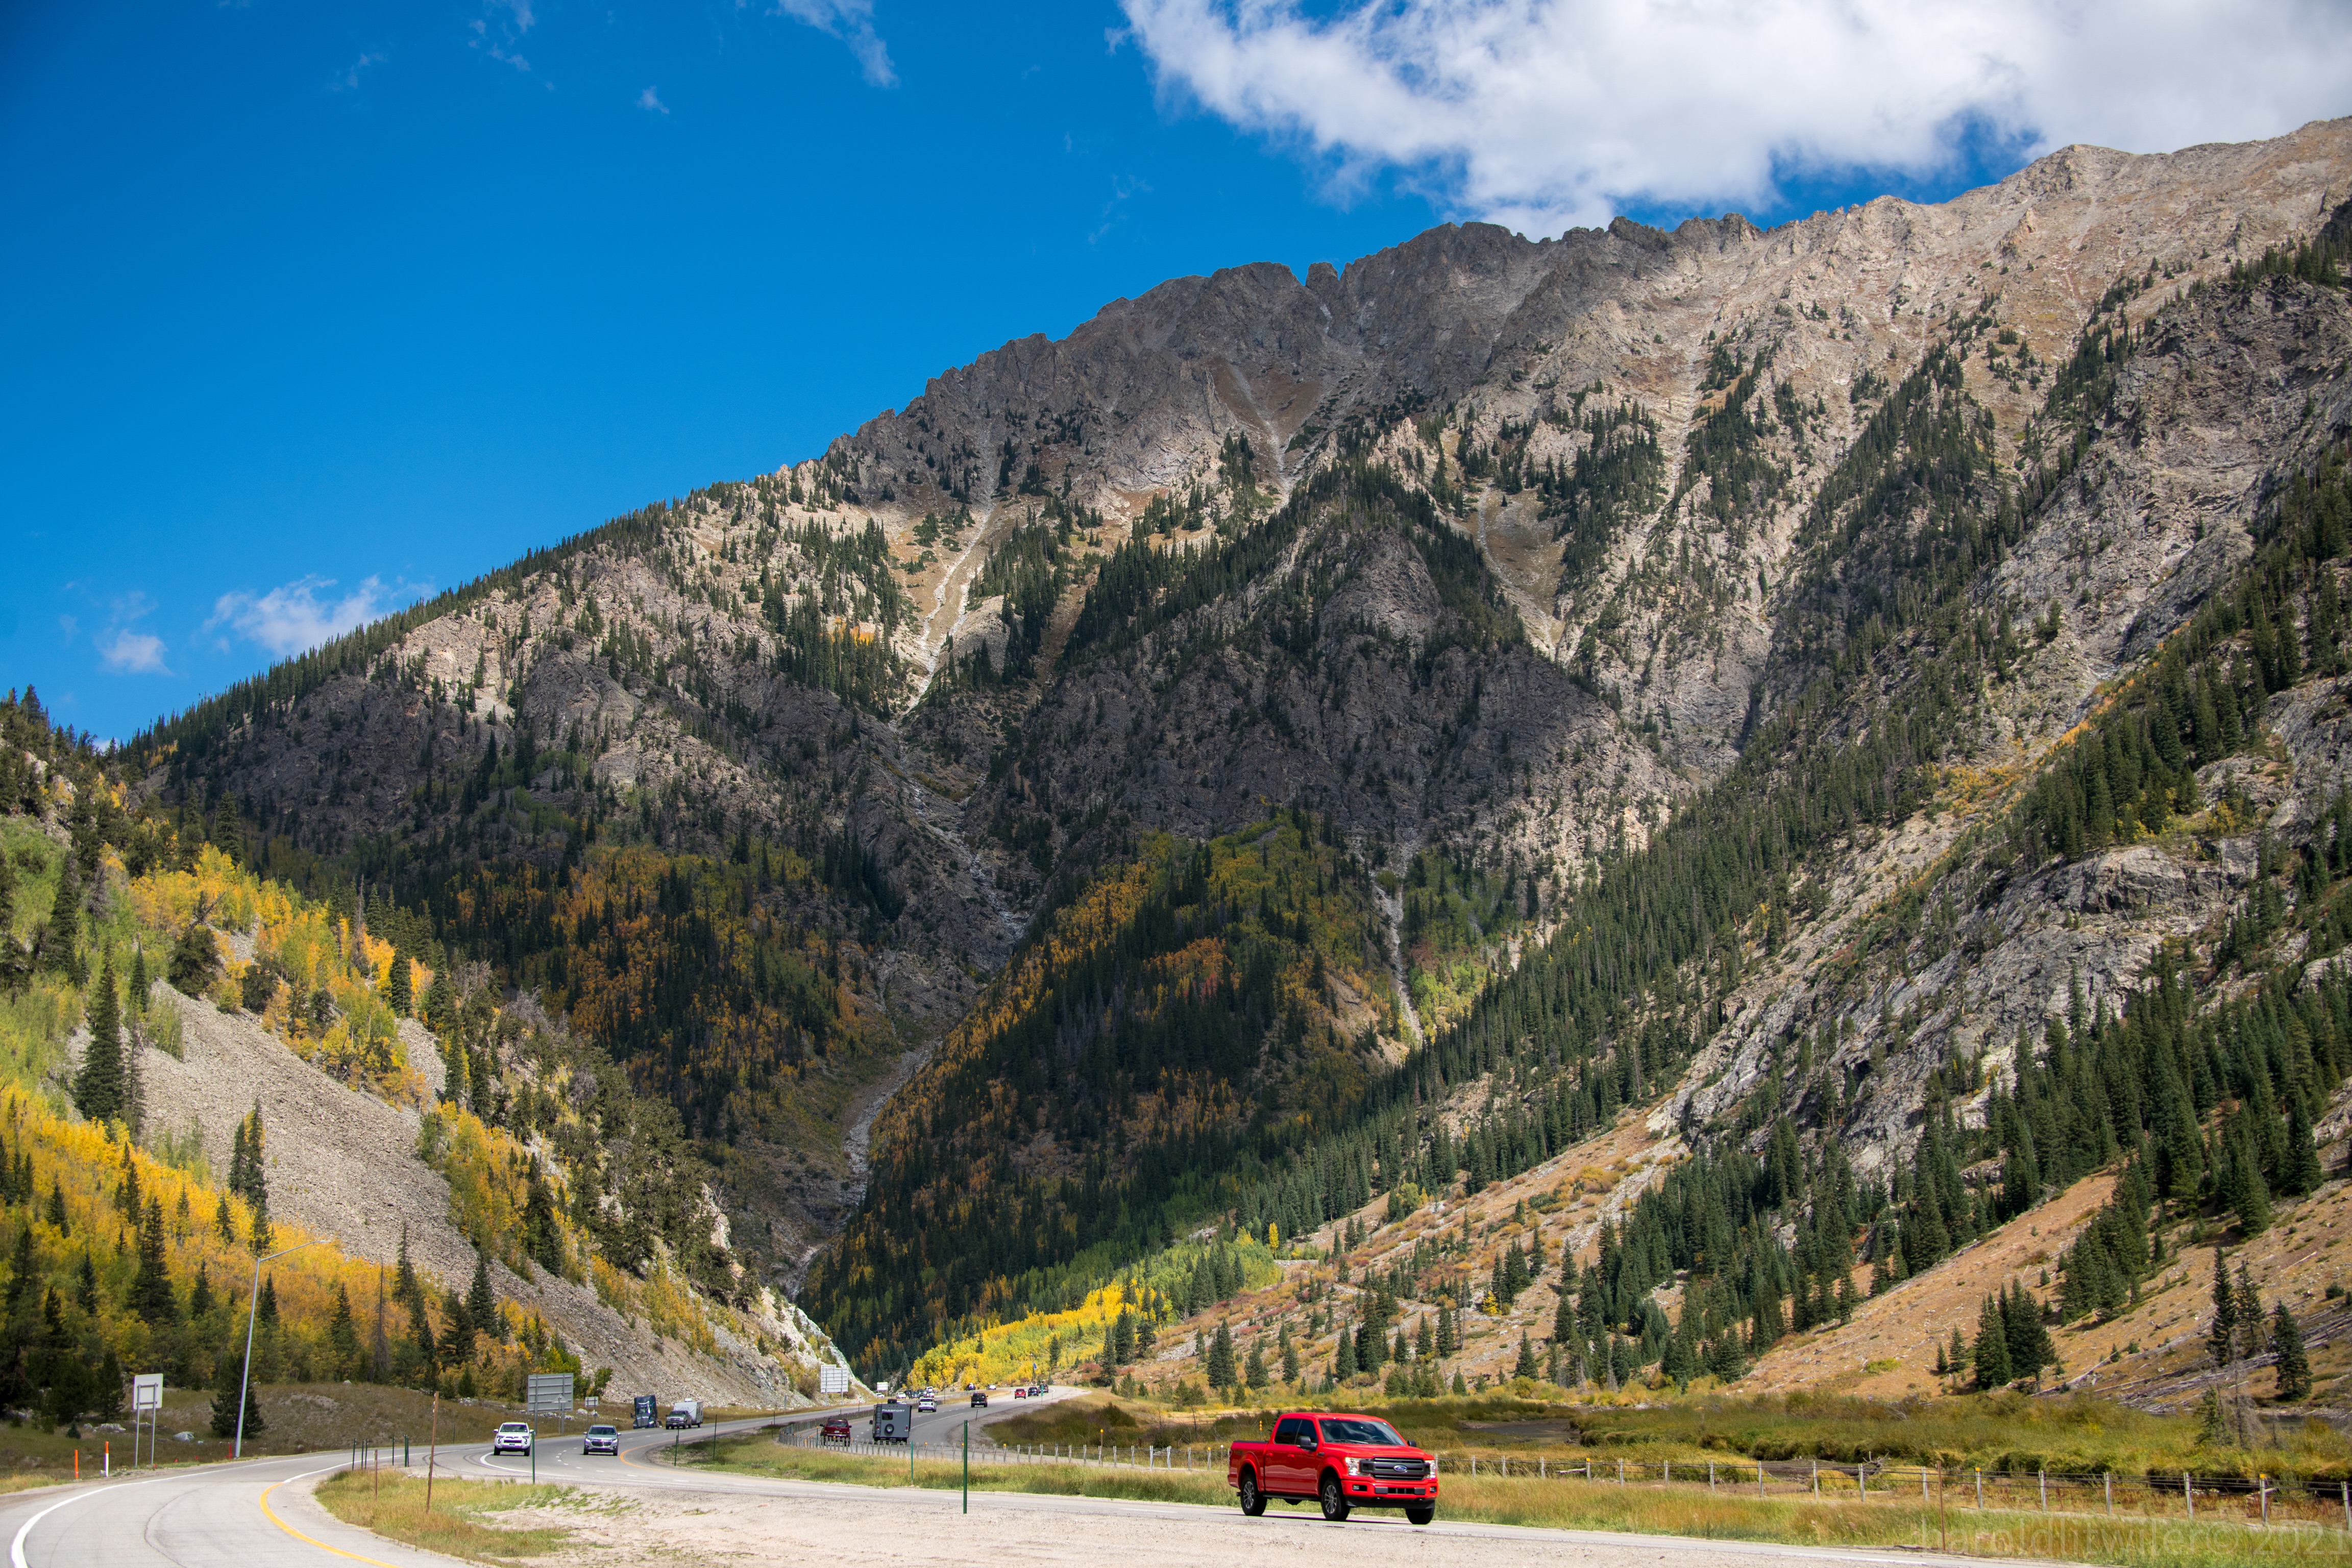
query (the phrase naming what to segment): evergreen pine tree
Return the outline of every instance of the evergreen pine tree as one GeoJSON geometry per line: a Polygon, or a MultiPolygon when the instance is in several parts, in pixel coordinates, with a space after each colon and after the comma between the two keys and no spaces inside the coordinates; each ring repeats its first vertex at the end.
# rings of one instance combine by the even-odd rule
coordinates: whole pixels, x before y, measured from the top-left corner
{"type": "Polygon", "coordinates": [[[1246,1362],[1245,1377],[1248,1386],[1254,1389],[1262,1389],[1267,1386],[1270,1381],[1261,1345],[1254,1343],[1246,1362]]]}
{"type": "Polygon", "coordinates": [[[2239,1357],[2248,1357],[2261,1353],[2265,1329],[2265,1314],[2260,1296],[2252,1280],[2247,1266],[2242,1258],[2239,1264],[2233,1316],[2236,1327],[2239,1357]]]}
{"type": "Polygon", "coordinates": [[[1513,1373],[1514,1377],[1533,1380],[1540,1375],[1528,1336],[1523,1331],[1517,1362],[1513,1373]]]}
{"type": "Polygon", "coordinates": [[[355,1376],[360,1369],[361,1348],[354,1320],[344,1287],[339,1282],[337,1289],[337,1300],[328,1330],[328,1343],[337,1374],[345,1377],[355,1376]]]}
{"type": "Polygon", "coordinates": [[[75,1300],[78,1306],[86,1313],[96,1313],[99,1304],[98,1282],[91,1256],[86,1246],[81,1255],[76,1272],[75,1300]]]}
{"type": "Polygon", "coordinates": [[[89,1006],[89,1039],[74,1086],[75,1107],[86,1118],[94,1121],[120,1119],[123,1111],[123,1058],[120,1007],[114,967],[110,954],[102,963],[100,976],[89,1006]]]}
{"type": "Polygon", "coordinates": [[[215,1358],[215,1373],[210,1428],[217,1438],[234,1438],[238,1434],[238,1403],[240,1385],[244,1386],[244,1436],[249,1439],[267,1430],[257,1402],[257,1390],[243,1383],[245,1365],[244,1346],[240,1343],[226,1350],[215,1358]]]}
{"type": "Polygon", "coordinates": [[[396,947],[390,966],[387,1000],[395,1014],[405,1017],[414,1011],[414,984],[410,956],[404,947],[396,947]]]}
{"type": "Polygon", "coordinates": [[[2225,1254],[2217,1247],[2214,1252],[2214,1267],[2210,1298],[2214,1313],[2208,1332],[2209,1351],[2216,1367],[2227,1366],[2235,1357],[2236,1331],[2236,1301],[2231,1284],[2225,1254]]]}
{"type": "Polygon", "coordinates": [[[2012,1380],[2007,1328],[1998,1298],[1988,1294],[1981,1306],[1975,1346],[1975,1366],[1977,1387],[1989,1391],[2005,1386],[2012,1380]]]}
{"type": "Polygon", "coordinates": [[[247,1145],[248,1165],[248,1189],[246,1195],[252,1210],[249,1243],[256,1256],[273,1250],[274,1234],[269,1214],[263,1126],[257,1098],[250,1115],[247,1145]]]}
{"type": "Polygon", "coordinates": [[[168,976],[173,986],[190,997],[202,997],[211,989],[220,971],[219,951],[212,931],[200,921],[192,921],[175,942],[168,976]]]}
{"type": "Polygon", "coordinates": [[[62,1194],[61,1181],[53,1176],[52,1188],[48,1203],[47,1218],[51,1226],[58,1231],[61,1237],[69,1237],[71,1233],[68,1212],[62,1194]]]}
{"type": "Polygon", "coordinates": [[[1228,1323],[1221,1321],[1219,1329],[1209,1348],[1206,1365],[1206,1375],[1211,1386],[1221,1389],[1232,1387],[1236,1382],[1234,1348],[1228,1323]]]}
{"type": "Polygon", "coordinates": [[[2298,1401],[2309,1395],[2312,1384],[2311,1369],[2299,1325],[2284,1300],[2275,1305],[2273,1315],[2272,1342],[2276,1356],[2276,1396],[2283,1401],[2298,1401]]]}
{"type": "Polygon", "coordinates": [[[1338,1335],[1332,1370],[1333,1380],[1342,1382],[1356,1375],[1357,1368],[1353,1339],[1349,1331],[1343,1325],[1338,1335]]]}
{"type": "Polygon", "coordinates": [[[1286,1322],[1281,1331],[1278,1345],[1282,1379],[1286,1384],[1296,1384],[1299,1377],[1300,1363],[1297,1349],[1290,1334],[1288,1326],[1286,1322]]]}
{"type": "Polygon", "coordinates": [[[446,963],[436,973],[427,990],[423,1011],[423,1021],[436,1036],[446,1035],[455,1024],[457,1003],[454,984],[448,974],[446,963]]]}
{"type": "Polygon", "coordinates": [[[2285,1152],[2280,1190],[2291,1194],[2303,1195],[2314,1192],[2325,1178],[2310,1118],[2300,1094],[2291,1094],[2285,1152]]]}
{"type": "Polygon", "coordinates": [[[487,1267],[487,1254],[478,1249],[476,1268],[466,1300],[467,1315],[478,1331],[502,1341],[501,1322],[487,1267]]]}
{"type": "Polygon", "coordinates": [[[162,1326],[178,1321],[178,1308],[168,1270],[161,1200],[152,1195],[147,1200],[138,1241],[138,1271],[132,1287],[131,1306],[150,1325],[162,1326]]]}
{"type": "Polygon", "coordinates": [[[143,945],[135,945],[130,972],[127,1001],[132,1014],[144,1014],[150,998],[151,978],[144,955],[143,945]]]}
{"type": "Polygon", "coordinates": [[[215,1295],[209,1279],[207,1264],[200,1262],[195,1280],[192,1286],[188,1311],[190,1321],[195,1322],[210,1312],[215,1303],[215,1295]]]}
{"type": "Polygon", "coordinates": [[[2242,1130],[2229,1139],[2225,1159],[2223,1196],[2230,1208],[2237,1215],[2242,1236],[2249,1239],[2264,1233],[2271,1222],[2272,1215],[2269,1190],[2251,1145],[2242,1130]]]}
{"type": "Polygon", "coordinates": [[[42,943],[44,956],[68,972],[79,961],[83,895],[76,857],[69,853],[61,857],[59,876],[46,936],[42,943]]]}

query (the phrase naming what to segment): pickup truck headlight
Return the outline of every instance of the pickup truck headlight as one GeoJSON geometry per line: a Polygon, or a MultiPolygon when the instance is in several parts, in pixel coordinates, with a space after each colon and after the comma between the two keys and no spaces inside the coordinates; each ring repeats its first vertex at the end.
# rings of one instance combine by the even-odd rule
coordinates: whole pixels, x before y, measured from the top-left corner
{"type": "Polygon", "coordinates": [[[1429,1458],[1427,1474],[1430,1479],[1433,1479],[1437,1477],[1439,1470],[1439,1462],[1436,1457],[1433,1456],[1429,1458]]]}
{"type": "Polygon", "coordinates": [[[1361,1477],[1367,1473],[1364,1468],[1365,1461],[1357,1458],[1347,1458],[1344,1461],[1346,1472],[1349,1477],[1361,1477]]]}

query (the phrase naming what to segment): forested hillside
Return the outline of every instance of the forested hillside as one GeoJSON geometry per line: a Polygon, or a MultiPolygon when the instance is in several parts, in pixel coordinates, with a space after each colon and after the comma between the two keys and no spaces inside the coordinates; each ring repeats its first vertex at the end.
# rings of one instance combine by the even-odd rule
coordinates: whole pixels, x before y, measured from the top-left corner
{"type": "MultiPolygon", "coordinates": [[[[714,1241],[709,1170],[686,1145],[670,1105],[637,1096],[604,1054],[460,974],[394,910],[312,900],[245,868],[233,818],[179,818],[136,798],[114,756],[52,726],[29,691],[0,709],[0,1035],[7,1052],[0,1116],[0,1178],[8,1270],[0,1403],[40,1410],[53,1426],[120,1414],[130,1371],[162,1371],[174,1387],[214,1386],[241,1372],[246,1288],[256,1255],[315,1242],[267,1267],[254,1373],[260,1384],[346,1378],[512,1399],[530,1370],[571,1370],[593,1384],[614,1368],[584,1363],[576,1303],[547,1303],[540,1280],[572,1284],[615,1314],[712,1352],[714,1329],[749,1342],[761,1336],[743,1273],[714,1241]],[[188,1107],[185,1068],[211,1014],[231,1019],[317,1074],[408,1118],[407,1147],[391,1152],[438,1178],[444,1222],[467,1246],[436,1275],[412,1260],[405,1230],[383,1256],[370,1256],[347,1225],[338,1246],[318,1223],[345,1215],[354,1197],[286,1188],[289,1152],[330,1134],[291,1104],[255,1100],[224,1140],[188,1107]]],[[[234,1429],[235,1399],[216,1404],[216,1423],[234,1429]]],[[[380,1169],[381,1190],[397,1190],[406,1179],[380,1169]]]]}
{"type": "Polygon", "coordinates": [[[151,919],[173,933],[247,883],[276,891],[223,915],[275,1037],[376,1094],[412,1094],[382,1021],[415,1009],[451,1047],[426,1149],[454,1172],[506,1136],[563,1164],[544,1197],[622,1274],[654,1250],[711,1293],[796,1286],[870,1374],[1077,1351],[1163,1381],[1208,1353],[1153,1335],[1213,1302],[1285,1289],[1286,1352],[1327,1375],[1422,1354],[1480,1370],[1514,1324],[1531,1374],[1727,1376],[2100,1171],[2116,1203],[2053,1280],[2001,1281],[2004,1323],[2109,1310],[2193,1235],[2239,1235],[2328,1169],[2343,1052],[2345,565],[2352,323],[2344,281],[2352,124],[2146,159],[2076,147],[1936,208],[1884,200],[1763,231],[1738,217],[1530,240],[1474,224],[1300,279],[1264,264],[1161,285],[1058,341],[1009,343],[802,463],[643,509],[271,671],[81,765],[108,771],[125,884],[194,878],[151,919]],[[1598,1148],[1609,1174],[1492,1235],[1440,1215],[1598,1148]],[[341,921],[389,951],[318,966],[341,921]],[[659,1181],[610,1164],[618,1149],[659,1149],[659,1181]]]}

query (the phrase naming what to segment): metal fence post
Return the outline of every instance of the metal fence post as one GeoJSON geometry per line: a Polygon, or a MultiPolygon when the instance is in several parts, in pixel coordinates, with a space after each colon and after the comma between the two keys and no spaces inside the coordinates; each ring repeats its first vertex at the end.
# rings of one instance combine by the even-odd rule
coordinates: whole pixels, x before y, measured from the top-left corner
{"type": "Polygon", "coordinates": [[[2113,1513],[2112,1483],[2112,1471],[2103,1474],[2105,1510],[2110,1517],[2113,1513]]]}
{"type": "Polygon", "coordinates": [[[1976,1497],[1976,1505],[1980,1511],[1984,1508],[1983,1496],[1982,1475],[1981,1468],[1974,1470],[1976,1497]]]}
{"type": "Polygon", "coordinates": [[[2189,1473],[2184,1470],[2182,1479],[2183,1486],[2184,1502],[2188,1518],[2193,1521],[2194,1516],[2193,1491],[2189,1473]]]}

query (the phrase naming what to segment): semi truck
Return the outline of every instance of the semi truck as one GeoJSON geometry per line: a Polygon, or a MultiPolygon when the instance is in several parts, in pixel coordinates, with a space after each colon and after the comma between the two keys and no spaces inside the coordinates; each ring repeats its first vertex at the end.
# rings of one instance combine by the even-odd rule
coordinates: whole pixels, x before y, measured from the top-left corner
{"type": "Polygon", "coordinates": [[[640,1429],[656,1427],[658,1424],[657,1397],[650,1394],[635,1396],[633,1404],[633,1426],[640,1429]]]}

